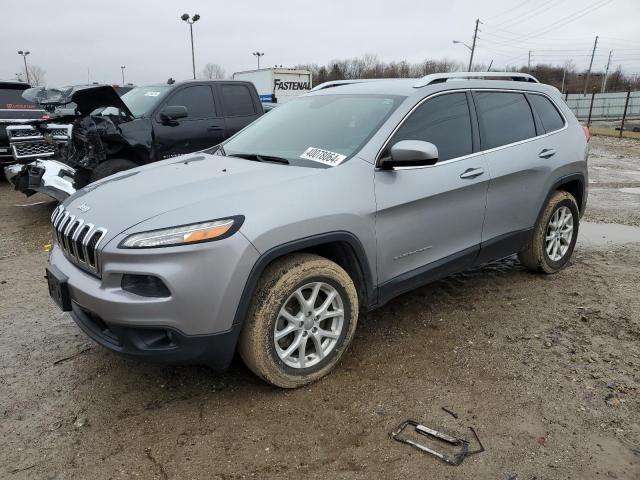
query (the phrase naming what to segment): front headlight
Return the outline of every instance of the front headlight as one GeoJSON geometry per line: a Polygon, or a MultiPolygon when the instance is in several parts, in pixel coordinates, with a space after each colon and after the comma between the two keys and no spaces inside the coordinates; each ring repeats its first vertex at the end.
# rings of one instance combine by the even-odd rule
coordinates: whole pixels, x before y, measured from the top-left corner
{"type": "Polygon", "coordinates": [[[233,217],[229,218],[162,229],[133,234],[124,239],[119,246],[122,248],[152,248],[168,246],[173,246],[198,243],[226,238],[236,232],[239,229],[244,217],[233,217]]]}

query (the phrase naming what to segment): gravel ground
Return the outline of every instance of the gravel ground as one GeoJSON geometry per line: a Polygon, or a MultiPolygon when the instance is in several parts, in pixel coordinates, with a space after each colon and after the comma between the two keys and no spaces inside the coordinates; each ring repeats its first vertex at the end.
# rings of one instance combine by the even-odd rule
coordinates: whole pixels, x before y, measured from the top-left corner
{"type": "MultiPolygon", "coordinates": [[[[352,346],[341,365],[328,378],[303,389],[282,392],[257,380],[238,360],[226,374],[215,374],[203,367],[167,367],[126,360],[97,347],[48,299],[43,275],[52,203],[23,208],[14,205],[29,202],[2,183],[0,187],[0,358],[0,479],[169,479],[312,478],[577,479],[640,479],[640,244],[579,246],[569,267],[553,277],[529,274],[512,258],[441,281],[395,299],[382,309],[362,317],[352,346]],[[470,426],[475,427],[486,449],[455,468],[389,438],[389,433],[406,418],[471,439],[470,426]],[[442,410],[443,406],[459,414],[457,420],[442,410]]],[[[592,143],[590,200],[587,220],[640,225],[640,195],[619,190],[640,187],[640,142],[594,137],[592,143]]]]}

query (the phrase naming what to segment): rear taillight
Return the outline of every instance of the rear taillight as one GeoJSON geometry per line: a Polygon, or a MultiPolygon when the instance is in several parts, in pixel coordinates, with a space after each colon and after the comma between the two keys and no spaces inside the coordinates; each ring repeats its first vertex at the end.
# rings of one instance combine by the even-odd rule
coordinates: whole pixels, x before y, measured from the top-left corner
{"type": "Polygon", "coordinates": [[[589,127],[585,127],[587,126],[583,127],[587,143],[588,142],[590,141],[590,132],[589,127]]]}

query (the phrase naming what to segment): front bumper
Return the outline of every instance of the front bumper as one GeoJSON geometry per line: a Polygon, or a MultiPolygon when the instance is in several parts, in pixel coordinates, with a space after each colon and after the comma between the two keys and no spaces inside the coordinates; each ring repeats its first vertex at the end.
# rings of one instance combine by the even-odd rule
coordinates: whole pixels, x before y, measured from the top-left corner
{"type": "Polygon", "coordinates": [[[26,165],[16,164],[4,167],[5,176],[15,189],[20,191],[28,195],[38,192],[44,193],[61,202],[76,191],[73,178],[75,173],[73,168],[63,163],[53,160],[37,160],[26,165]]]}
{"type": "Polygon", "coordinates": [[[97,343],[117,353],[164,363],[203,363],[218,368],[224,368],[232,359],[241,325],[235,318],[245,284],[259,252],[238,232],[231,237],[220,241],[187,246],[156,249],[124,250],[108,244],[101,253],[101,279],[71,263],[56,244],[49,257],[49,268],[66,279],[72,307],[71,315],[80,328],[97,343]],[[124,274],[133,275],[152,275],[162,280],[171,295],[163,297],[145,297],[124,290],[121,285],[124,274]]]}
{"type": "Polygon", "coordinates": [[[188,336],[176,329],[163,327],[134,327],[108,323],[92,312],[83,308],[73,301],[71,315],[78,326],[95,342],[111,351],[128,357],[151,362],[176,365],[203,364],[207,365],[214,369],[223,370],[227,368],[233,357],[241,328],[239,324],[233,326],[229,331],[208,335],[188,336]]]}

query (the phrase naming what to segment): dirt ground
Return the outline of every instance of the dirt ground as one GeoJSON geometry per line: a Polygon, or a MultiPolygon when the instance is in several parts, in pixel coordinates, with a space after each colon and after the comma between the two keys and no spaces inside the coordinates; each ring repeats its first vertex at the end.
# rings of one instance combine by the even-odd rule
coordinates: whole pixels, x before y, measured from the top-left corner
{"type": "MultiPolygon", "coordinates": [[[[569,268],[554,276],[531,275],[512,258],[441,281],[400,297],[383,308],[361,318],[355,340],[341,365],[327,379],[295,391],[277,390],[259,381],[237,360],[226,374],[215,374],[203,367],[168,367],[125,360],[93,344],[48,298],[43,277],[52,203],[28,207],[14,206],[45,198],[26,199],[1,182],[0,195],[0,479],[116,479],[367,478],[508,479],[640,479],[640,244],[580,244],[569,268]],[[388,434],[407,418],[471,439],[470,426],[474,426],[487,451],[467,458],[460,467],[448,466],[414,448],[391,440],[388,434]],[[443,406],[459,414],[457,420],[442,410],[443,406]]],[[[586,220],[640,226],[640,141],[594,137],[592,141],[590,201],[586,220]]]]}

